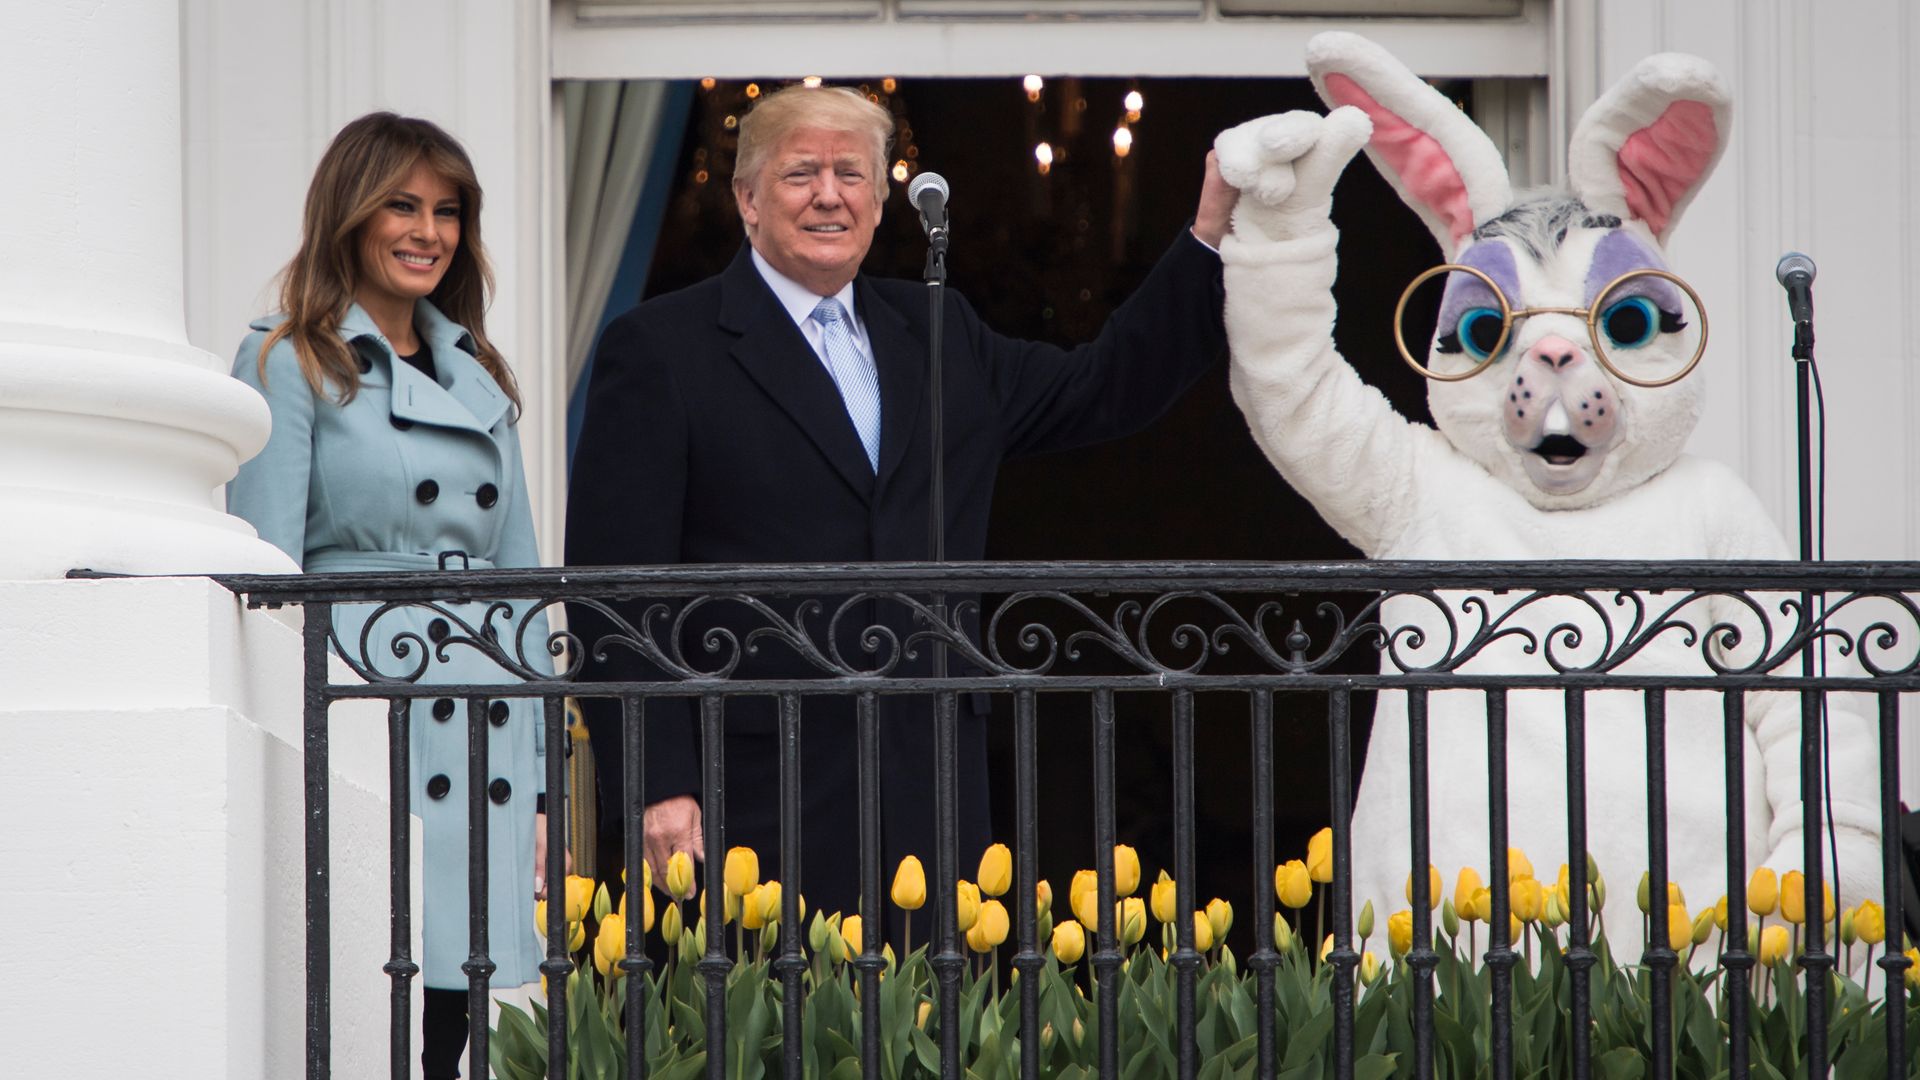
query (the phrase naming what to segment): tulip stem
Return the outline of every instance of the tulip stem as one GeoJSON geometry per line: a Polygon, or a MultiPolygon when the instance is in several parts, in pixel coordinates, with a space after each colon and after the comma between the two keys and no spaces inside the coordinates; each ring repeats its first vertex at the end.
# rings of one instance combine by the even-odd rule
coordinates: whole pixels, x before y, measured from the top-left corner
{"type": "Polygon", "coordinates": [[[909,958],[912,956],[911,933],[912,911],[908,909],[903,909],[904,915],[904,933],[903,940],[904,948],[903,955],[909,958]]]}
{"type": "Polygon", "coordinates": [[[1000,997],[998,986],[998,947],[994,946],[987,955],[987,962],[989,966],[990,978],[990,995],[988,1000],[996,1007],[1000,997]]]}

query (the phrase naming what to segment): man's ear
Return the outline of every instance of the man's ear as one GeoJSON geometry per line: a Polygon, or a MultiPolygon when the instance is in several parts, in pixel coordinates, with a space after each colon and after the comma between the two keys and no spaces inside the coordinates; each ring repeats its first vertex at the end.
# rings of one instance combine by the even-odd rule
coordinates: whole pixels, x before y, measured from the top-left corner
{"type": "Polygon", "coordinates": [[[740,216],[746,228],[750,231],[756,228],[758,223],[758,213],[754,203],[752,186],[737,178],[731,184],[740,216]]]}

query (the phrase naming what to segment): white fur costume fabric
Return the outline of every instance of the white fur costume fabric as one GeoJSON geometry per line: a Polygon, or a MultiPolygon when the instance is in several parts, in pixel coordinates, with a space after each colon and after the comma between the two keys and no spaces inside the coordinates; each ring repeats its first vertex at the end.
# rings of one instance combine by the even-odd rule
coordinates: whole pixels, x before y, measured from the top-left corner
{"type": "MultiPolygon", "coordinates": [[[[1438,238],[1447,261],[1487,267],[1516,307],[1587,308],[1620,268],[1662,267],[1664,240],[1724,148],[1731,104],[1716,72],[1696,58],[1666,54],[1646,60],[1592,107],[1576,131],[1568,161],[1576,210],[1541,229],[1481,229],[1516,205],[1499,152],[1467,116],[1378,47],[1351,34],[1322,34],[1309,45],[1309,69],[1332,114],[1288,113],[1223,132],[1216,144],[1224,176],[1243,192],[1223,248],[1234,396],[1268,458],[1326,519],[1369,557],[1388,559],[1787,559],[1789,550],[1755,497],[1727,467],[1680,454],[1700,412],[1700,379],[1643,389],[1597,364],[1584,319],[1560,313],[1521,318],[1485,372],[1460,382],[1428,382],[1438,430],[1406,421],[1333,348],[1336,233],[1328,217],[1332,186],[1361,146],[1438,238]],[[1569,453],[1544,454],[1551,434],[1569,453]]],[[[1610,883],[1605,925],[1618,957],[1638,957],[1641,937],[1633,887],[1648,864],[1645,699],[1636,691],[1587,694],[1589,847],[1610,883]]],[[[1669,870],[1695,912],[1725,892],[1724,718],[1719,694],[1667,693],[1669,870]]],[[[1489,872],[1485,696],[1480,692],[1441,692],[1430,698],[1432,860],[1448,885],[1463,866],[1489,872]]],[[[1406,697],[1382,693],[1353,818],[1354,910],[1370,899],[1381,917],[1405,907],[1409,825],[1406,697]]],[[[1509,702],[1510,843],[1526,851],[1547,883],[1567,856],[1564,696],[1521,690],[1509,702]]],[[[1801,867],[1798,700],[1787,694],[1749,694],[1745,722],[1746,838],[1748,866],[1801,867]]],[[[1833,802],[1845,904],[1880,895],[1874,730],[1843,702],[1831,714],[1833,802]]],[[[1524,608],[1513,620],[1544,644],[1560,622],[1582,627],[1582,642],[1553,641],[1564,660],[1589,659],[1633,620],[1634,599],[1598,593],[1524,608]]],[[[1700,328],[1662,329],[1648,345],[1607,350],[1619,370],[1649,381],[1687,361],[1700,328]]],[[[1711,674],[1699,648],[1672,631],[1658,636],[1622,673],[1711,674]]],[[[1766,631],[1755,611],[1724,600],[1696,602],[1674,616],[1702,629],[1724,621],[1745,627],[1744,644],[1727,658],[1748,663],[1766,631]]],[[[1396,598],[1384,611],[1387,626],[1420,625],[1430,634],[1425,650],[1401,649],[1407,665],[1431,662],[1447,644],[1444,613],[1417,598],[1396,598]]],[[[1470,365],[1446,318],[1485,287],[1454,273],[1428,368],[1449,373],[1470,365]]],[[[1546,659],[1509,637],[1463,666],[1463,672],[1547,672],[1546,659]]],[[[1467,633],[1502,614],[1515,597],[1446,593],[1445,602],[1467,633]]],[[[1638,598],[1657,614],[1678,602],[1668,595],[1638,598]]],[[[1770,603],[1775,644],[1785,624],[1770,603]]]]}

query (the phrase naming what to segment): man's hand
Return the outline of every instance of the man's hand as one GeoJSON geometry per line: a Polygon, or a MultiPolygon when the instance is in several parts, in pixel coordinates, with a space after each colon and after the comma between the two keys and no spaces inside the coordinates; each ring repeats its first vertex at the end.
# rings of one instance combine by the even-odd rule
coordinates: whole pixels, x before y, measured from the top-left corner
{"type": "Polygon", "coordinates": [[[1209,151],[1206,159],[1203,186],[1192,230],[1193,236],[1217,251],[1229,228],[1232,211],[1240,193],[1238,189],[1226,181],[1221,172],[1216,151],[1209,151]]]}
{"type": "Polygon", "coordinates": [[[681,795],[650,804],[644,810],[644,856],[652,870],[654,882],[665,884],[668,859],[676,852],[685,851],[695,861],[704,859],[704,845],[701,805],[690,795],[681,795]]]}

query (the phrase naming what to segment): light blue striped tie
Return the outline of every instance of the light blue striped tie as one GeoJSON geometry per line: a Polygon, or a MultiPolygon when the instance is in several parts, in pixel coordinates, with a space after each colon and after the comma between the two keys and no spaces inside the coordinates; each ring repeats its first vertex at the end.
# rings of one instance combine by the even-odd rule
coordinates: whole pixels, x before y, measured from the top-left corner
{"type": "Polygon", "coordinates": [[[821,300],[812,313],[812,318],[821,326],[826,365],[838,388],[867,455],[870,464],[877,473],[878,452],[880,443],[881,405],[875,365],[854,340],[844,308],[836,299],[830,297],[821,300]]]}

